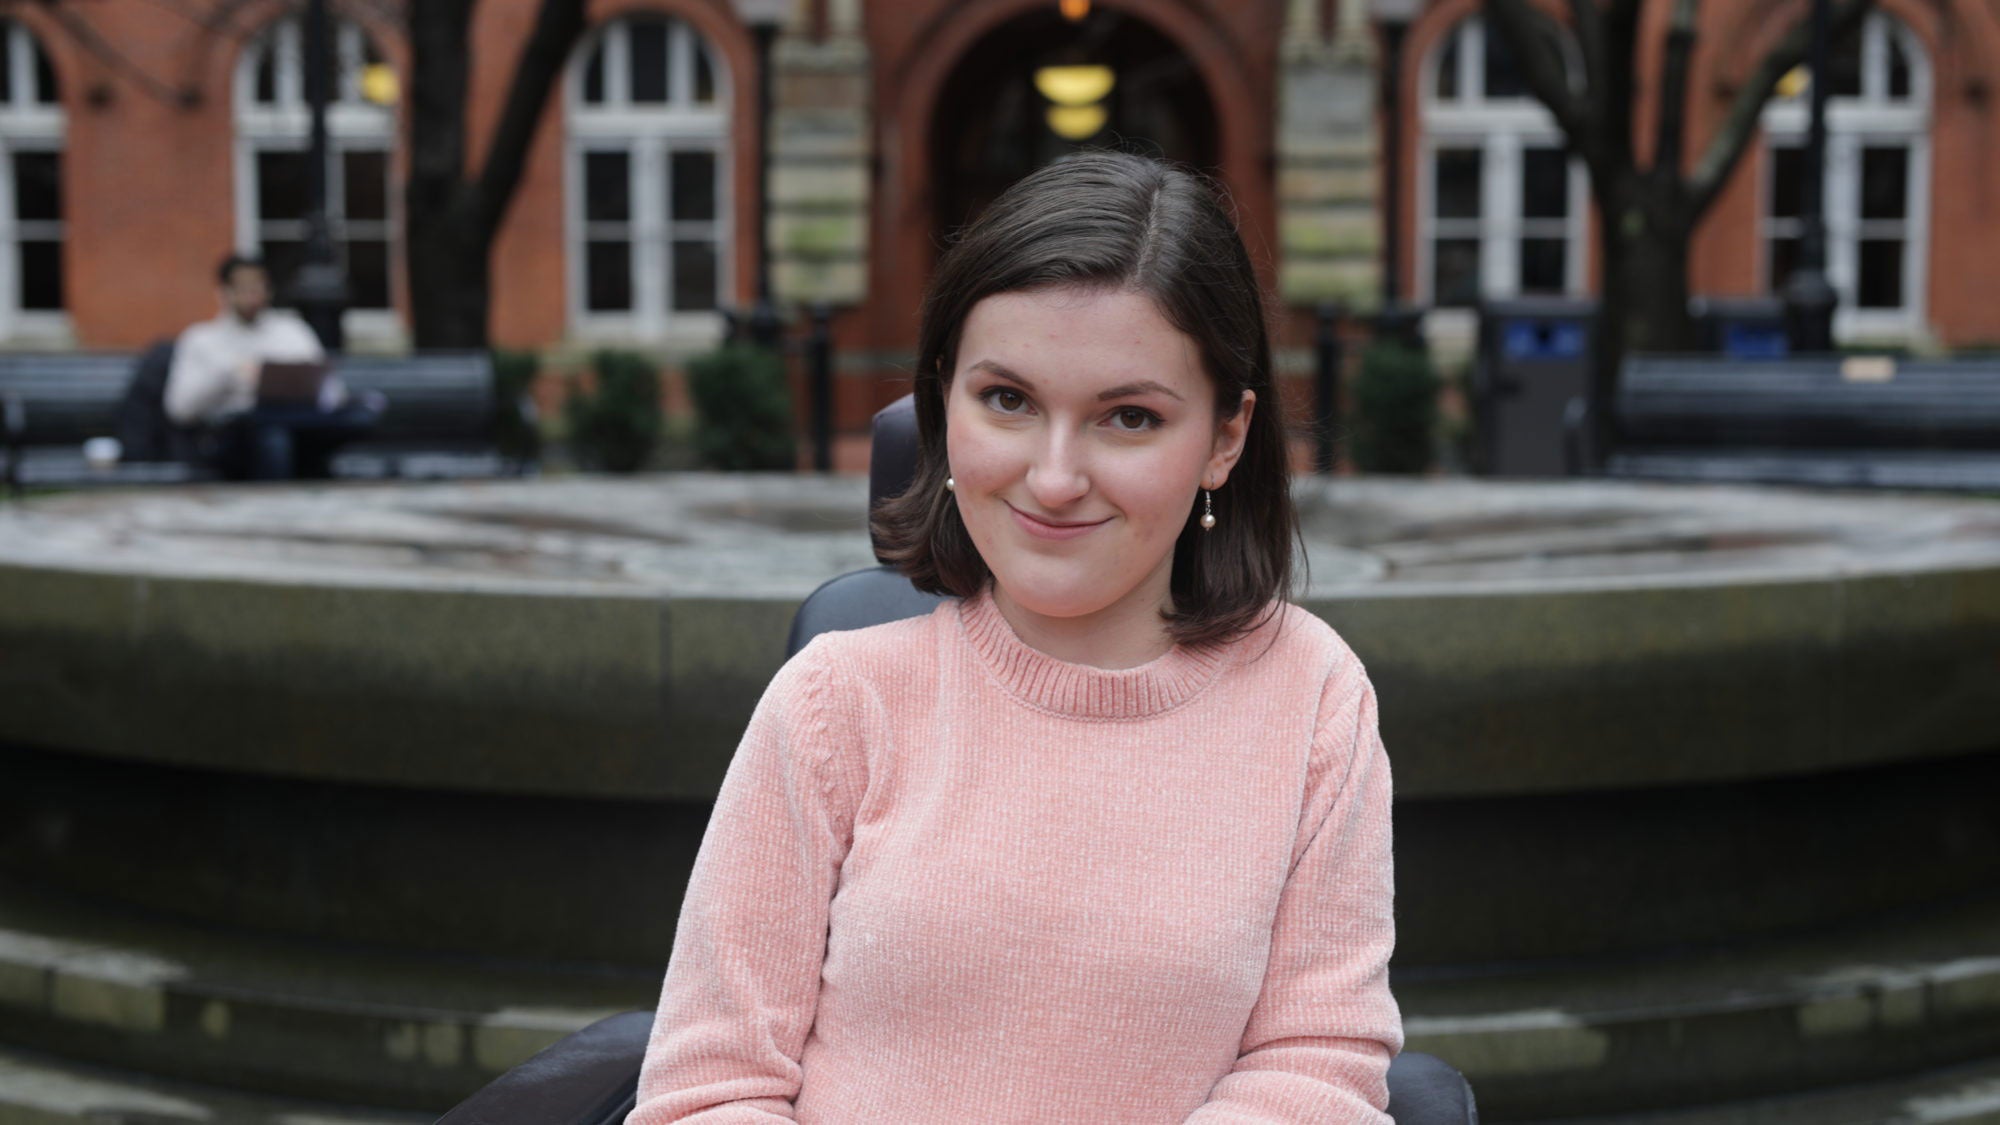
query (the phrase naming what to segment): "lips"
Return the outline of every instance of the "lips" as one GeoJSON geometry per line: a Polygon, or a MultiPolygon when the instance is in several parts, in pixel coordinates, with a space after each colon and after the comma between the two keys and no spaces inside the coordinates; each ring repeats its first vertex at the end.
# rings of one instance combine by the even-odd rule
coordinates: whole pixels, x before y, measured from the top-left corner
{"type": "Polygon", "coordinates": [[[1051,523],[1028,515],[1008,505],[1017,524],[1024,532],[1033,537],[1048,540],[1065,540],[1077,538],[1108,523],[1110,518],[1086,523],[1051,523]]]}

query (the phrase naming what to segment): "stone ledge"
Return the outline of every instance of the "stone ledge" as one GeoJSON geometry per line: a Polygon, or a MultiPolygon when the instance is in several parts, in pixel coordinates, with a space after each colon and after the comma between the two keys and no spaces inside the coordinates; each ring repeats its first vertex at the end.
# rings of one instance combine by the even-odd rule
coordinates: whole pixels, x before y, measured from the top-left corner
{"type": "MultiPolygon", "coordinates": [[[[752,706],[780,662],[792,609],[822,579],[869,564],[859,480],[690,476],[632,480],[250,490],[197,489],[52,498],[0,511],[0,668],[0,688],[23,703],[0,710],[0,741],[269,774],[487,791],[700,799],[708,796],[752,706]]],[[[1415,798],[1572,791],[1800,774],[1949,755],[2000,744],[2000,668],[1990,657],[2000,621],[2000,555],[1987,506],[1975,501],[1673,486],[1307,480],[1299,485],[1315,582],[1301,601],[1343,631],[1383,690],[1385,734],[1397,759],[1399,791],[1415,798]]],[[[783,269],[862,272],[859,261],[783,269]]]]}
{"type": "Polygon", "coordinates": [[[11,882],[0,910],[0,976],[16,983],[0,996],[0,1021],[10,1040],[101,1064],[136,1067],[160,1075],[276,1094],[442,1111],[542,1048],[603,1016],[650,1006],[657,998],[657,974],[625,980],[594,973],[558,974],[511,964],[503,972],[476,963],[362,953],[123,917],[44,899],[11,882]],[[144,1011],[143,1020],[104,1017],[144,1011]]]}
{"type": "Polygon", "coordinates": [[[1482,1111],[1507,1118],[1647,1109],[1777,1094],[1833,1084],[1879,1079],[2000,1055],[2000,900],[1812,936],[1636,963],[1610,961],[1592,968],[1453,979],[1398,978],[1409,1048],[1439,1055],[1460,1069],[1475,1088],[1482,1111]]]}

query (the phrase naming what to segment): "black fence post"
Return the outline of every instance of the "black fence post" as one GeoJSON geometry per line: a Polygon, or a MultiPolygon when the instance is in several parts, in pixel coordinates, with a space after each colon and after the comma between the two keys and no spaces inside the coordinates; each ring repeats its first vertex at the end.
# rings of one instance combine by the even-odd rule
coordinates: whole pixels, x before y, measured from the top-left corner
{"type": "Polygon", "coordinates": [[[1337,328],[1344,311],[1338,303],[1325,302],[1318,305],[1315,347],[1315,400],[1316,470],[1321,473],[1333,473],[1337,463],[1336,440],[1340,419],[1340,392],[1339,371],[1343,354],[1337,328]]]}
{"type": "Polygon", "coordinates": [[[810,388],[815,470],[824,473],[832,470],[832,347],[830,329],[830,311],[826,303],[820,301],[811,307],[811,332],[808,343],[808,373],[810,388]]]}

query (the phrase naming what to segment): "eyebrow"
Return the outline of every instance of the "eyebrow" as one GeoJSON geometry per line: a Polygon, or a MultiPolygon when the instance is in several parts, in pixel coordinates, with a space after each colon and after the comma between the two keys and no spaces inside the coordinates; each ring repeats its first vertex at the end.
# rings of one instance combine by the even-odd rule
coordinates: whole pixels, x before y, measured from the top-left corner
{"type": "MultiPolygon", "coordinates": [[[[1161,394],[1179,401],[1184,401],[1182,396],[1167,386],[1154,380],[1146,379],[1118,385],[1100,392],[1096,397],[1100,402],[1149,392],[1161,394]]],[[[984,370],[998,377],[1018,384],[1031,390],[1035,387],[1030,380],[995,360],[981,359],[970,365],[970,370],[984,370]]]]}

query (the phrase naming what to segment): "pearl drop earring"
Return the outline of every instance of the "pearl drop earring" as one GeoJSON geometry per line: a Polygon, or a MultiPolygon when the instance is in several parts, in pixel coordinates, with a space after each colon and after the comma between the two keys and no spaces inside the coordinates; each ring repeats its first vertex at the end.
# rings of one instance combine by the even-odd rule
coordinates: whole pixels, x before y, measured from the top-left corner
{"type": "Polygon", "coordinates": [[[1212,510],[1212,494],[1205,488],[1203,492],[1204,500],[1204,513],[1199,522],[1204,531],[1212,530],[1217,522],[1212,510]]]}
{"type": "Polygon", "coordinates": [[[955,481],[953,477],[948,476],[944,486],[948,492],[955,492],[955,481]]]}

